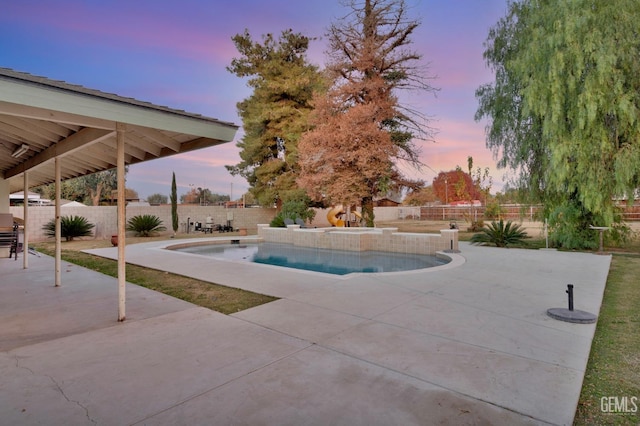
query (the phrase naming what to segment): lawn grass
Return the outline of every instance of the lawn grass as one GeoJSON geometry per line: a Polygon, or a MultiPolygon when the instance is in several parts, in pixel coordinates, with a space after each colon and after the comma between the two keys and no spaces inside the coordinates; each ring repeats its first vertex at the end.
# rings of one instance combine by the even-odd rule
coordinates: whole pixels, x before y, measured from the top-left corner
{"type": "Polygon", "coordinates": [[[637,410],[640,411],[640,279],[640,254],[624,254],[620,253],[613,256],[602,305],[587,367],[574,423],[576,425],[640,425],[640,412],[629,414],[615,414],[603,412],[601,408],[601,397],[636,397],[637,410]]]}
{"type": "MultiPolygon", "coordinates": [[[[133,265],[126,264],[126,277],[127,281],[186,301],[207,308],[226,314],[234,313],[276,300],[278,298],[229,287],[215,284],[179,275],[133,265]]],[[[61,254],[62,260],[117,278],[117,261],[81,252],[76,249],[63,249],[61,254]]],[[[50,256],[54,255],[51,242],[31,245],[37,250],[50,256]]]]}

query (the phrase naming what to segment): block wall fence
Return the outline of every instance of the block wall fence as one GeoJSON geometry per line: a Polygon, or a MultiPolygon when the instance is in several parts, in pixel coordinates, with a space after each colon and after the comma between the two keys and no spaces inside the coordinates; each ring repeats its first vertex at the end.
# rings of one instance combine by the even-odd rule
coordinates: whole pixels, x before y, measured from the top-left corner
{"type": "MultiPolygon", "coordinates": [[[[179,226],[178,233],[185,233],[187,220],[205,223],[207,217],[211,216],[216,224],[226,224],[228,217],[232,219],[233,228],[246,228],[249,234],[257,234],[257,225],[268,223],[273,219],[277,212],[275,208],[234,208],[230,209],[220,206],[202,206],[178,204],[179,226]]],[[[451,220],[464,221],[483,217],[485,207],[451,207],[447,206],[421,207],[398,206],[400,207],[374,207],[375,222],[393,221],[406,219],[446,221],[451,220]]],[[[76,215],[85,217],[88,221],[95,224],[94,238],[107,239],[117,233],[117,206],[85,206],[83,207],[61,207],[62,216],[76,215]]],[[[29,240],[34,242],[48,240],[41,227],[54,218],[54,206],[35,206],[29,208],[29,240]]],[[[159,216],[167,230],[166,235],[171,234],[171,205],[161,205],[159,206],[127,206],[126,211],[127,220],[133,216],[147,214],[159,216]]],[[[540,210],[539,206],[508,205],[503,207],[504,218],[508,220],[539,220],[537,215],[540,210]]],[[[311,225],[319,228],[330,227],[326,215],[329,209],[316,209],[316,215],[311,225]]],[[[624,219],[628,221],[640,220],[640,205],[624,207],[624,219]]],[[[10,207],[9,211],[14,217],[23,218],[23,207],[10,207]]]]}
{"type": "MultiPolygon", "coordinates": [[[[212,217],[215,224],[226,224],[228,218],[232,220],[232,227],[237,228],[246,228],[248,233],[255,234],[257,230],[257,225],[271,222],[277,212],[275,208],[234,208],[230,209],[220,206],[208,206],[186,205],[179,204],[178,208],[179,224],[178,234],[187,232],[187,218],[191,223],[200,222],[204,225],[207,217],[212,217]]],[[[94,239],[107,239],[117,233],[117,206],[92,206],[66,207],[62,206],[61,211],[61,216],[82,216],[95,225],[94,232],[94,239]]],[[[51,206],[35,206],[29,208],[28,217],[28,223],[29,241],[37,242],[47,240],[42,227],[55,217],[55,208],[51,206]]],[[[162,221],[167,230],[164,234],[171,235],[171,205],[161,205],[159,206],[127,206],[126,211],[127,221],[133,216],[146,214],[158,216],[162,221]]],[[[399,216],[399,209],[395,207],[376,207],[374,211],[377,221],[396,220],[399,216]]],[[[331,227],[325,215],[329,209],[316,209],[316,215],[312,225],[318,227],[331,227]]],[[[23,206],[13,206],[9,211],[14,217],[23,218],[23,206]]]]}
{"type": "MultiPolygon", "coordinates": [[[[178,205],[179,226],[178,233],[185,233],[187,229],[186,224],[188,219],[192,222],[200,222],[205,223],[207,217],[211,216],[216,224],[227,224],[227,218],[231,219],[233,228],[245,228],[250,232],[257,232],[257,223],[268,223],[272,220],[276,213],[275,209],[254,208],[238,209],[228,209],[221,207],[186,205],[178,205]]],[[[95,225],[94,232],[94,239],[107,239],[117,233],[117,206],[86,206],[84,207],[61,207],[61,216],[82,216],[95,225]]],[[[28,224],[29,240],[34,242],[47,240],[42,227],[55,217],[55,208],[51,206],[29,207],[28,216],[28,224]]],[[[160,206],[134,206],[126,208],[126,216],[127,220],[136,215],[154,215],[159,217],[167,229],[163,234],[172,234],[171,205],[162,205],[160,206]]],[[[11,207],[10,212],[16,217],[23,218],[23,207],[11,207]]]]}

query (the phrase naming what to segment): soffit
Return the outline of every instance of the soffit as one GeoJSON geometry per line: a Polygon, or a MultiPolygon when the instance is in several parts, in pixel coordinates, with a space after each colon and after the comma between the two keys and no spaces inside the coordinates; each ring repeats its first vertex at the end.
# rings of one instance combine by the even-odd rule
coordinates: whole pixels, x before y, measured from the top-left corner
{"type": "Polygon", "coordinates": [[[114,168],[116,164],[116,123],[125,123],[125,163],[129,165],[229,142],[234,138],[238,126],[212,118],[78,86],[0,67],[0,176],[9,181],[11,193],[23,188],[22,176],[25,170],[29,172],[29,186],[33,187],[54,182],[54,158],[60,158],[62,180],[114,168]],[[30,149],[17,159],[10,155],[25,143],[30,149]]]}

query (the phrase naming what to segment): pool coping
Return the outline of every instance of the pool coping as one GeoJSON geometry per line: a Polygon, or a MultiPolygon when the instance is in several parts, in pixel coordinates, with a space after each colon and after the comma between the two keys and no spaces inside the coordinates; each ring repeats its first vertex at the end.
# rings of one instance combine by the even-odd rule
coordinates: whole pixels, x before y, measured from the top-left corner
{"type": "MultiPolygon", "coordinates": [[[[254,243],[268,242],[264,238],[251,236],[233,238],[223,237],[200,238],[196,240],[190,240],[178,243],[171,242],[164,246],[158,246],[153,249],[160,250],[170,250],[177,254],[193,256],[198,256],[204,259],[211,259],[223,262],[229,262],[239,265],[246,265],[293,269],[299,272],[303,272],[347,279],[353,276],[359,275],[372,276],[381,276],[397,274],[423,273],[428,272],[436,272],[453,268],[460,266],[465,263],[465,258],[457,253],[441,251],[436,251],[435,256],[441,259],[450,260],[445,264],[431,267],[400,271],[380,272],[354,272],[347,274],[336,274],[261,263],[255,262],[251,262],[229,259],[213,258],[210,256],[193,253],[186,253],[178,251],[177,249],[218,244],[223,245],[235,241],[240,241],[254,243]]],[[[395,254],[405,254],[416,255],[415,253],[389,252],[395,254]]],[[[301,246],[303,247],[313,249],[314,247],[301,246]]],[[[376,250],[375,251],[384,253],[384,251],[376,250]]],[[[276,244],[288,244],[286,243],[273,243],[276,244]]],[[[372,250],[361,250],[364,251],[374,251],[372,250]]]]}

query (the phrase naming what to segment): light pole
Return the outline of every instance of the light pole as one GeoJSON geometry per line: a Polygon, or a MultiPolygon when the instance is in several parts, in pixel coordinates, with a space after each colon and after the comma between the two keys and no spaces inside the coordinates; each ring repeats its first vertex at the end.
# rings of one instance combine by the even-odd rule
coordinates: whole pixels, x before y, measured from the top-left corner
{"type": "Polygon", "coordinates": [[[449,178],[445,177],[445,204],[448,205],[448,179],[449,178]]]}

